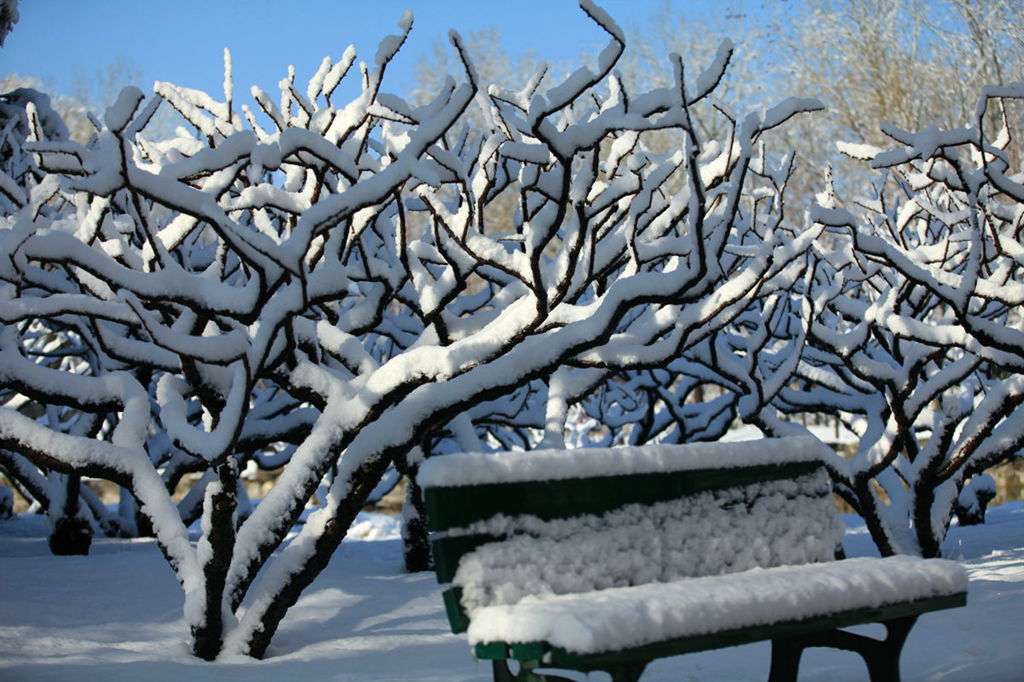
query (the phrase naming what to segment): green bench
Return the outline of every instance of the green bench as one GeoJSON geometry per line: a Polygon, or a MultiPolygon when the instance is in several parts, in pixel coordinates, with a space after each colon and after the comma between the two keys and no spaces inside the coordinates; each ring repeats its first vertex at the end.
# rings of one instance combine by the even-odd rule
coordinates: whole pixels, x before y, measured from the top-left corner
{"type": "Polygon", "coordinates": [[[452,631],[467,634],[477,659],[492,660],[495,681],[561,680],[556,670],[605,671],[617,682],[637,680],[647,664],[657,658],[771,639],[770,681],[795,680],[802,649],[813,646],[850,650],[863,655],[873,681],[899,679],[899,652],[919,614],[966,604],[967,579],[962,567],[951,561],[907,557],[839,559],[843,535],[816,439],[797,438],[746,442],[488,454],[463,453],[433,458],[422,464],[418,480],[424,491],[435,565],[452,631]],[[863,623],[884,623],[888,635],[879,640],[840,629],[863,623]]]}

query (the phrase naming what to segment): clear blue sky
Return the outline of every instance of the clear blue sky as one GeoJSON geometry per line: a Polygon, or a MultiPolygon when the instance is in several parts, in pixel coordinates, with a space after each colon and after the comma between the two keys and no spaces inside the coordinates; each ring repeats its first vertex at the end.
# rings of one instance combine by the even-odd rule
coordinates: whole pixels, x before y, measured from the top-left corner
{"type": "MultiPolygon", "coordinates": [[[[304,85],[326,55],[337,59],[348,44],[355,44],[361,60],[371,61],[381,37],[398,32],[397,23],[406,7],[415,13],[413,33],[386,77],[384,89],[398,93],[406,92],[414,82],[413,68],[452,27],[464,35],[485,27],[498,26],[512,55],[531,48],[542,60],[577,62],[582,51],[593,54],[608,38],[579,8],[576,0],[307,0],[303,2],[214,0],[20,0],[20,19],[0,50],[0,74],[13,72],[38,78],[61,94],[71,94],[77,78],[86,80],[120,58],[142,73],[138,84],[148,91],[156,79],[202,89],[219,98],[222,92],[223,47],[231,49],[237,98],[247,101],[249,86],[256,84],[274,93],[289,64],[295,64],[298,82],[304,85]]],[[[597,0],[622,25],[644,21],[662,6],[662,0],[597,0]]],[[[714,2],[674,1],[677,11],[707,12],[714,2]]]]}

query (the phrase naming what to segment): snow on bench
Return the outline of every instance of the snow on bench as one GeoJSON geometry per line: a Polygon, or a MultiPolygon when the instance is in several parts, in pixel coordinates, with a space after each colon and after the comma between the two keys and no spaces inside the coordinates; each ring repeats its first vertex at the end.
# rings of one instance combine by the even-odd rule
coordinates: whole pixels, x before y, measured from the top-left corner
{"type": "Polygon", "coordinates": [[[924,599],[966,591],[967,585],[963,569],[955,562],[898,556],[885,559],[858,558],[818,565],[785,566],[667,583],[649,583],[636,586],[552,597],[527,597],[514,604],[483,607],[473,612],[469,633],[469,642],[545,642],[573,653],[596,653],[630,648],[661,641],[788,621],[799,620],[862,608],[876,608],[905,601],[924,599]]]}
{"type": "Polygon", "coordinates": [[[821,458],[823,446],[814,439],[796,438],[745,442],[489,454],[469,453],[432,458],[423,464],[417,481],[424,487],[438,581],[451,584],[444,596],[453,632],[466,632],[478,658],[495,659],[495,680],[541,680],[537,667],[609,671],[614,680],[636,680],[648,661],[663,656],[766,639],[773,641],[772,680],[794,679],[804,646],[833,646],[857,651],[865,657],[874,680],[898,679],[898,653],[918,613],[964,604],[967,584],[964,570],[954,562],[904,557],[834,561],[844,530],[838,518],[821,458]],[[890,634],[881,642],[835,629],[863,622],[885,622],[890,634]],[[503,659],[521,660],[520,674],[513,676],[503,659]]]}
{"type": "Polygon", "coordinates": [[[431,459],[424,463],[416,478],[422,487],[459,487],[490,483],[537,482],[649,473],[647,474],[811,462],[821,464],[824,446],[814,438],[800,437],[717,443],[695,443],[683,445],[653,445],[565,450],[540,450],[517,452],[477,453],[455,453],[431,459]]]}

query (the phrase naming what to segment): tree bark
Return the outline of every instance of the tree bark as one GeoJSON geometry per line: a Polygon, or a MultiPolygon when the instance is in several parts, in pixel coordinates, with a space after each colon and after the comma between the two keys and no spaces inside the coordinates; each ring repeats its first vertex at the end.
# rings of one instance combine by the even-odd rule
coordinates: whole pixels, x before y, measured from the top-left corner
{"type": "Polygon", "coordinates": [[[59,510],[50,510],[53,526],[48,541],[51,552],[57,556],[87,555],[90,549],[93,532],[92,524],[80,508],[79,488],[81,481],[80,476],[68,475],[60,475],[64,489],[64,500],[59,510]]]}
{"type": "Polygon", "coordinates": [[[877,507],[877,497],[870,488],[873,479],[863,478],[855,481],[853,488],[859,503],[860,510],[873,541],[883,557],[892,556],[898,553],[885,527],[885,521],[881,516],[877,507]]]}
{"type": "Polygon", "coordinates": [[[433,565],[426,519],[426,512],[422,489],[417,485],[415,474],[419,467],[412,467],[412,473],[409,477],[405,503],[403,509],[403,556],[406,571],[411,573],[418,572],[424,572],[433,570],[433,565]]]}
{"type": "Polygon", "coordinates": [[[352,491],[333,509],[334,517],[327,521],[322,534],[316,539],[313,553],[272,598],[270,604],[263,613],[259,624],[250,635],[245,645],[245,653],[256,658],[263,658],[280,622],[298,599],[302,592],[326,566],[334,552],[344,538],[365,501],[391,463],[394,453],[388,453],[364,463],[352,476],[352,491]]]}
{"type": "Polygon", "coordinates": [[[214,660],[223,647],[226,578],[235,544],[235,512],[237,508],[237,465],[233,457],[229,457],[217,467],[217,486],[206,494],[205,514],[209,520],[209,530],[200,542],[209,542],[209,551],[206,563],[202,566],[205,588],[203,621],[193,627],[193,654],[205,660],[214,660]]]}

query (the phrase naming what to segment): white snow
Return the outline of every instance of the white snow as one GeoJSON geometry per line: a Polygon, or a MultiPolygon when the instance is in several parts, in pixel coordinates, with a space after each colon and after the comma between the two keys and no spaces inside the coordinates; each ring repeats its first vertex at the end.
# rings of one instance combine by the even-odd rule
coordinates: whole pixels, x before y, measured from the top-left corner
{"type": "Polygon", "coordinates": [[[745,571],[753,568],[830,561],[842,540],[843,528],[836,518],[824,475],[812,474],[800,478],[706,492],[681,499],[649,505],[628,505],[600,516],[590,515],[544,522],[534,517],[497,517],[471,525],[465,532],[510,538],[501,542],[489,543],[462,558],[453,583],[463,588],[462,604],[475,620],[479,607],[532,601],[531,595],[560,595],[655,582],[666,583],[688,577],[745,571]]]}
{"type": "Polygon", "coordinates": [[[860,608],[875,608],[903,601],[956,594],[967,589],[966,571],[956,562],[899,556],[884,559],[861,558],[816,565],[786,566],[690,579],[665,584],[657,583],[604,590],[598,593],[526,598],[516,604],[485,607],[474,612],[467,636],[471,644],[490,642],[546,642],[576,653],[600,653],[671,639],[820,616],[860,608]]]}
{"type": "Polygon", "coordinates": [[[588,448],[573,450],[541,450],[495,453],[457,453],[429,459],[420,469],[418,480],[422,487],[453,487],[495,482],[517,482],[537,480],[560,480],[589,477],[735,467],[822,460],[828,454],[827,449],[816,438],[794,437],[722,443],[694,443],[682,445],[645,445],[640,447],[588,448]]]}
{"type": "MultiPolygon", "coordinates": [[[[211,664],[188,655],[179,587],[153,541],[97,538],[89,557],[53,557],[46,546],[46,519],[40,516],[22,515],[0,526],[0,679],[16,681],[79,682],[84,677],[112,682],[161,682],[238,680],[272,682],[284,677],[342,682],[484,682],[491,679],[489,666],[474,662],[464,636],[451,635],[434,574],[403,574],[397,528],[382,522],[377,541],[346,541],[330,565],[300,599],[282,625],[265,661],[237,657],[211,664]]],[[[966,568],[971,581],[967,607],[922,615],[910,636],[902,658],[903,682],[1002,682],[1019,679],[1024,661],[1019,635],[1024,629],[1024,502],[990,508],[986,526],[952,527],[943,550],[966,568]]],[[[643,682],[704,682],[710,679],[752,682],[766,679],[770,645],[759,643],[655,661],[646,670],[643,682]]],[[[800,679],[858,682],[865,678],[864,664],[857,654],[814,648],[803,655],[800,679]]],[[[865,527],[855,517],[844,517],[847,523],[846,548],[851,556],[875,555],[865,527]]],[[[361,517],[356,526],[373,522],[374,517],[361,517]]],[[[593,673],[593,682],[604,682],[608,677],[593,673]]]]}

